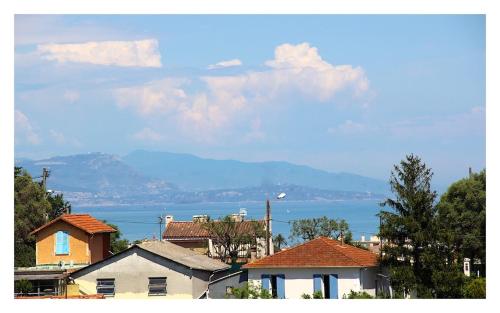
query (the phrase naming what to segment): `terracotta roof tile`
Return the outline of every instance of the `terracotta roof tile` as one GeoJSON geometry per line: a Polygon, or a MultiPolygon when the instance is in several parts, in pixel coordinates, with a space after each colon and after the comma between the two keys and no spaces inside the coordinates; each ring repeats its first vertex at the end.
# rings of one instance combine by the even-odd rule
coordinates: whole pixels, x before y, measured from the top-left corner
{"type": "Polygon", "coordinates": [[[347,244],[343,244],[339,241],[324,237],[320,237],[315,239],[269,256],[244,265],[243,268],[295,268],[300,267],[304,268],[319,267],[372,267],[378,265],[378,256],[371,252],[347,244]]]}
{"type": "Polygon", "coordinates": [[[96,219],[88,214],[64,214],[44,225],[33,231],[29,234],[34,234],[58,221],[63,221],[68,223],[90,234],[112,232],[116,232],[116,230],[108,225],[96,219]]]}
{"type": "MultiPolygon", "coordinates": [[[[163,234],[163,239],[173,239],[196,238],[201,239],[210,237],[208,231],[202,227],[202,222],[182,221],[172,221],[167,224],[166,229],[163,234]]],[[[252,225],[252,221],[242,221],[239,230],[244,233],[245,232],[250,232],[253,230],[252,225]]],[[[265,221],[256,221],[264,226],[265,221]]]]}

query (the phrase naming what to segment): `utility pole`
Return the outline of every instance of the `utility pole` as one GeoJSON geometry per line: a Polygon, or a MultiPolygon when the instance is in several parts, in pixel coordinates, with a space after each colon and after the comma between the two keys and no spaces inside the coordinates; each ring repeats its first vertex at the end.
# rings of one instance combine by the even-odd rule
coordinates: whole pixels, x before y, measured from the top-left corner
{"type": "Polygon", "coordinates": [[[472,169],[473,168],[469,167],[469,178],[473,177],[472,176],[472,169]]]}
{"type": "Polygon", "coordinates": [[[161,242],[162,238],[162,225],[163,219],[164,219],[162,215],[161,215],[157,218],[159,218],[159,239],[161,242]]]}
{"type": "Polygon", "coordinates": [[[47,168],[43,168],[42,173],[42,188],[43,188],[45,192],[46,190],[46,181],[49,176],[50,176],[50,172],[47,168]]]}
{"type": "Polygon", "coordinates": [[[270,202],[268,198],[266,201],[266,256],[269,256],[270,254],[270,217],[271,211],[270,202]]]}

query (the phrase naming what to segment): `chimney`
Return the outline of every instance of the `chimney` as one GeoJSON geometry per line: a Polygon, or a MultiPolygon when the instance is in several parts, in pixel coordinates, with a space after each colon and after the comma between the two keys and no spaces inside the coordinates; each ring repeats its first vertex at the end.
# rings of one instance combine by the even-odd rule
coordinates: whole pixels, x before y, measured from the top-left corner
{"type": "Polygon", "coordinates": [[[470,277],[470,259],[468,258],[464,258],[464,268],[463,266],[464,274],[469,277],[470,277]]]}
{"type": "Polygon", "coordinates": [[[166,215],[164,218],[165,223],[165,227],[171,222],[175,219],[173,217],[172,215],[166,215]]]}
{"type": "Polygon", "coordinates": [[[193,215],[192,221],[196,223],[200,223],[207,222],[208,218],[208,215],[193,215]]]}

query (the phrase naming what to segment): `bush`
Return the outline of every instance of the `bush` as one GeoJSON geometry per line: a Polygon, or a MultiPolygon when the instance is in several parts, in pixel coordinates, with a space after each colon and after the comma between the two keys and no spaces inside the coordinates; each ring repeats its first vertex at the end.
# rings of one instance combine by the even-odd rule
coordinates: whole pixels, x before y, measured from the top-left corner
{"type": "Polygon", "coordinates": [[[352,290],[351,290],[348,296],[346,297],[349,299],[373,299],[374,297],[369,294],[365,291],[356,292],[352,290]]]}
{"type": "Polygon", "coordinates": [[[32,292],[33,288],[32,284],[30,281],[23,279],[22,279],[18,281],[15,281],[15,292],[23,294],[27,294],[31,292],[32,292]]]}
{"type": "Polygon", "coordinates": [[[478,277],[480,278],[474,278],[470,280],[465,284],[464,289],[464,297],[467,298],[478,299],[482,299],[486,298],[486,279],[484,278],[478,277]]]}
{"type": "Polygon", "coordinates": [[[304,299],[311,299],[311,295],[305,293],[301,295],[301,298],[304,299]]]}
{"type": "Polygon", "coordinates": [[[313,293],[313,299],[323,299],[323,295],[321,291],[317,291],[313,293]]]}
{"type": "Polygon", "coordinates": [[[245,283],[243,287],[239,288],[233,288],[232,293],[232,295],[226,295],[227,298],[232,297],[238,299],[271,299],[272,297],[271,293],[267,289],[263,289],[259,286],[252,285],[247,282],[248,283],[245,283]]]}

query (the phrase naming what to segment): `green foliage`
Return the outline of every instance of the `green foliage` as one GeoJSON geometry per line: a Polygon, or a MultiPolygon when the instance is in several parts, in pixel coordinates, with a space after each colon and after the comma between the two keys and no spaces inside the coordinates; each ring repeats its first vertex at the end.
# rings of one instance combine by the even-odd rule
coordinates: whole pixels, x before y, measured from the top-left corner
{"type": "Polygon", "coordinates": [[[122,234],[118,227],[118,226],[115,225],[110,223],[107,223],[106,220],[102,220],[102,222],[113,228],[118,231],[110,234],[110,248],[112,253],[115,254],[124,250],[128,248],[130,244],[129,240],[125,239],[121,239],[122,234]]]}
{"type": "Polygon", "coordinates": [[[465,284],[463,292],[465,298],[479,299],[483,299],[486,298],[486,279],[482,277],[477,277],[479,278],[472,278],[465,284]]]}
{"type": "Polygon", "coordinates": [[[71,204],[63,199],[63,194],[57,194],[55,195],[47,194],[47,199],[51,205],[51,209],[49,210],[48,215],[49,220],[52,220],[56,218],[65,213],[71,213],[71,204]]]}
{"type": "Polygon", "coordinates": [[[325,216],[317,218],[295,220],[292,225],[291,234],[290,238],[300,239],[307,241],[314,239],[321,236],[333,238],[338,238],[342,233],[344,236],[344,241],[349,244],[352,240],[352,235],[348,224],[345,220],[331,219],[325,216]]]}
{"type": "Polygon", "coordinates": [[[313,294],[313,299],[323,299],[323,295],[321,291],[315,291],[313,294]]]}
{"type": "Polygon", "coordinates": [[[436,192],[431,190],[431,179],[434,173],[422,162],[420,158],[412,154],[407,156],[399,165],[395,165],[391,173],[390,184],[395,199],[387,199],[380,205],[392,208],[392,211],[381,211],[380,237],[390,242],[383,246],[384,257],[381,262],[388,267],[392,286],[397,295],[410,293],[412,291],[417,291],[418,296],[422,298],[432,297],[433,281],[432,283],[433,255],[434,251],[432,247],[435,241],[434,230],[434,220],[436,213],[434,203],[437,196],[436,192]]]}
{"type": "Polygon", "coordinates": [[[27,294],[33,291],[33,286],[31,282],[27,280],[23,279],[16,281],[14,286],[15,290],[16,293],[27,294]]]}
{"type": "Polygon", "coordinates": [[[484,170],[479,173],[474,173],[470,177],[462,179],[452,184],[441,198],[437,206],[438,212],[437,226],[439,241],[447,248],[445,252],[449,258],[460,260],[467,258],[471,260],[478,259],[484,264],[486,260],[486,171],[484,170]]]}
{"type": "Polygon", "coordinates": [[[273,243],[275,248],[275,252],[281,251],[282,246],[286,245],[287,243],[286,239],[285,238],[282,234],[277,234],[273,239],[273,243]]]}
{"type": "Polygon", "coordinates": [[[242,287],[238,288],[233,288],[232,293],[232,295],[226,295],[226,297],[230,298],[230,297],[238,299],[270,299],[273,297],[267,289],[263,289],[259,286],[251,284],[250,285],[247,281],[242,287]]]}
{"type": "Polygon", "coordinates": [[[351,290],[347,297],[347,299],[374,299],[374,297],[369,294],[365,291],[356,292],[352,290],[351,290]]]}
{"type": "Polygon", "coordinates": [[[257,238],[265,237],[264,226],[256,221],[250,221],[252,226],[250,231],[243,231],[243,222],[236,221],[229,215],[219,220],[210,220],[210,219],[203,223],[202,227],[206,229],[212,239],[217,256],[222,262],[227,262],[229,257],[230,263],[235,263],[237,259],[239,248],[243,245],[252,244],[255,248],[257,245],[257,238]]]}
{"type": "Polygon", "coordinates": [[[29,235],[30,232],[48,222],[48,215],[51,210],[51,206],[47,198],[46,192],[42,188],[39,183],[33,181],[32,177],[26,171],[19,168],[14,168],[14,248],[15,252],[14,257],[14,263],[16,267],[35,266],[35,241],[34,237],[29,235]]]}
{"type": "Polygon", "coordinates": [[[302,300],[303,299],[311,299],[311,295],[304,293],[301,295],[302,300]]]}

